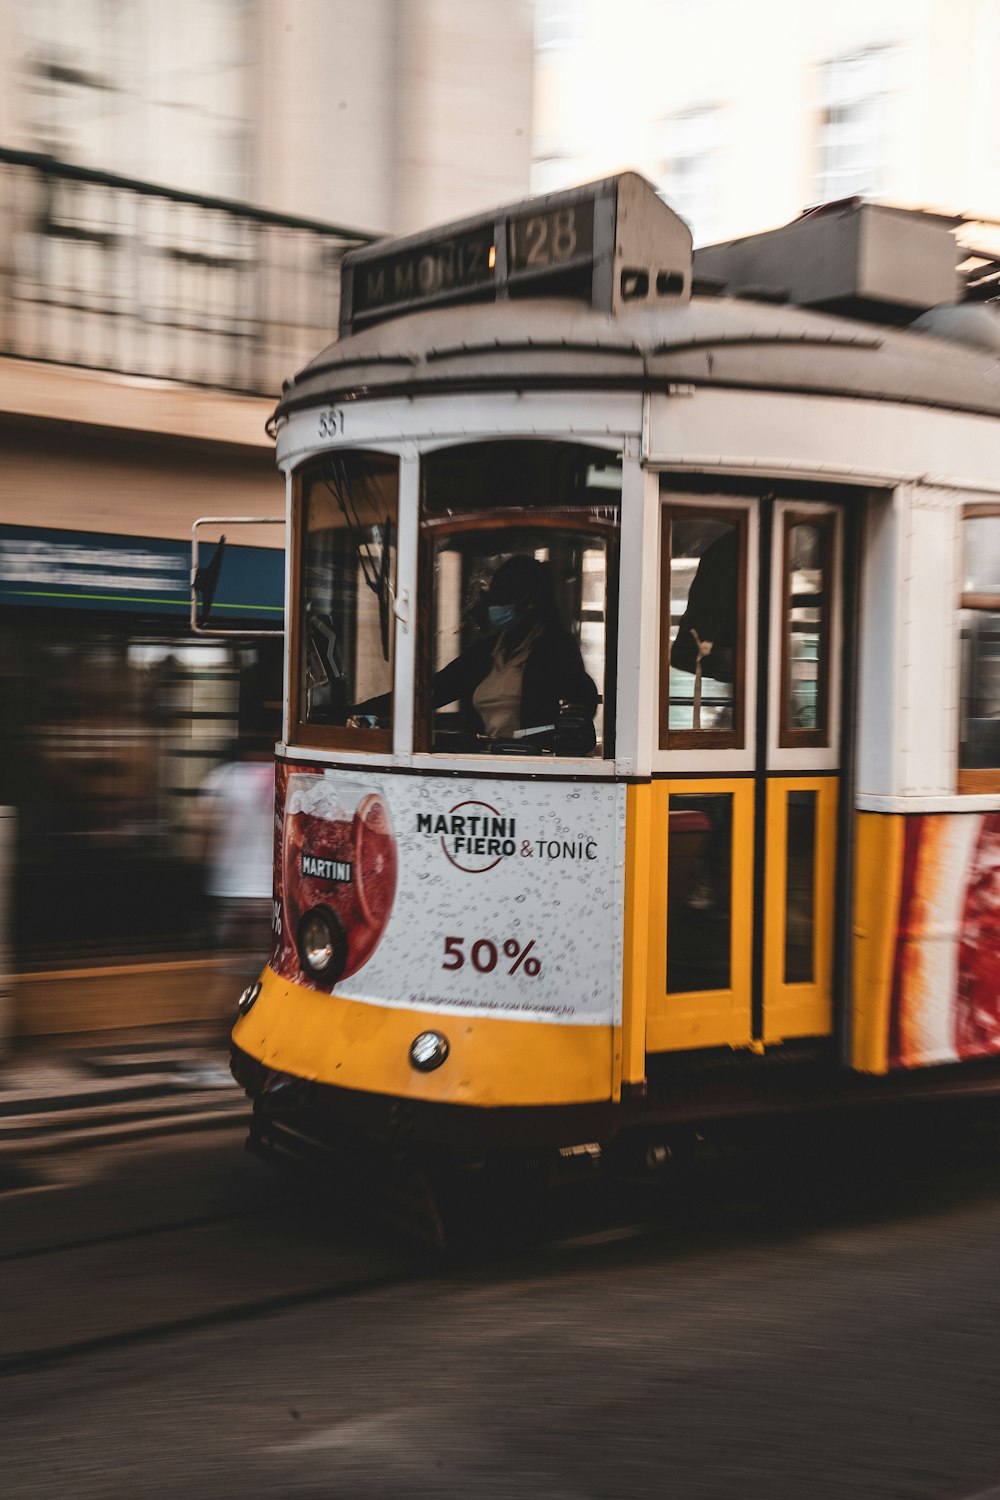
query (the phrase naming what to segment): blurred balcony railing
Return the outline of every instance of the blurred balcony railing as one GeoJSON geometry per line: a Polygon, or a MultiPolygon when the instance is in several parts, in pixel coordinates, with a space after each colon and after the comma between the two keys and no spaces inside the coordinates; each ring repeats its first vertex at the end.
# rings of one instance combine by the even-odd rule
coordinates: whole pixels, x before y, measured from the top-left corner
{"type": "Polygon", "coordinates": [[[372,240],[369,234],[73,166],[48,157],[0,148],[0,354],[255,394],[276,394],[283,380],[333,338],[337,325],[341,258],[348,248],[372,240]]]}

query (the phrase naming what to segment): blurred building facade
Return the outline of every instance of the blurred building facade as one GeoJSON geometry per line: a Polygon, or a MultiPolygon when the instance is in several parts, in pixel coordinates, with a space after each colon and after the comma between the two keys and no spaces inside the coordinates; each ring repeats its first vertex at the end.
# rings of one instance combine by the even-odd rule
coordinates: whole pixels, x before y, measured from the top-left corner
{"type": "Polygon", "coordinates": [[[538,0],[533,191],[547,191],[630,167],[643,172],[692,227],[698,245],[786,224],[809,206],[857,194],[904,206],[990,219],[1000,217],[1000,139],[993,96],[1000,62],[1000,4],[995,0],[843,0],[832,6],[791,0],[644,0],[538,0]]]}
{"type": "MultiPolygon", "coordinates": [[[[524,0],[230,0],[0,0],[0,721],[0,803],[17,807],[12,936],[21,1030],[85,1029],[122,1020],[103,983],[89,983],[85,1010],[48,976],[60,967],[131,961],[169,979],[144,991],[166,1020],[191,987],[184,958],[204,941],[195,836],[200,781],[230,750],[241,720],[259,729],[280,698],[280,641],[208,641],[190,635],[186,595],[191,520],[201,514],[280,515],[284,494],[264,425],[284,378],[335,335],[342,253],[371,236],[456,217],[529,190],[534,8],[524,0]]],[[[227,624],[281,627],[280,531],[250,528],[220,598],[227,624]]]]}

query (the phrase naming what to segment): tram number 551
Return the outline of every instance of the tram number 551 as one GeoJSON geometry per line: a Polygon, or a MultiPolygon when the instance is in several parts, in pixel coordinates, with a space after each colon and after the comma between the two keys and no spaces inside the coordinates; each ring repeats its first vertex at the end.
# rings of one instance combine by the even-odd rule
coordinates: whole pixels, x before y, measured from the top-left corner
{"type": "Polygon", "coordinates": [[[329,408],[320,412],[318,420],[318,434],[320,438],[342,437],[344,433],[344,414],[342,410],[334,408],[329,408]]]}

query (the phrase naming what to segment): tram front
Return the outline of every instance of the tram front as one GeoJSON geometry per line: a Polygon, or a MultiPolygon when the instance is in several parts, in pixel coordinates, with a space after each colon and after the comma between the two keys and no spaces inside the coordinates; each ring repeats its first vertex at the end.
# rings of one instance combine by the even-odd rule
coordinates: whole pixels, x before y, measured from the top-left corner
{"type": "MultiPolygon", "coordinates": [[[[621,1089],[627,785],[644,706],[637,639],[645,544],[639,447],[643,394],[615,386],[611,312],[582,307],[622,231],[628,178],[560,198],[526,225],[515,218],[363,252],[345,264],[344,338],[289,385],[277,416],[278,457],[288,479],[289,556],[286,720],[276,771],[274,950],[260,983],[245,995],[234,1033],[234,1070],[264,1111],[288,1110],[317,1134],[351,1118],[378,1135],[397,1127],[404,1099],[409,1133],[456,1142],[598,1139],[621,1089]],[[551,371],[552,347],[570,349],[585,380],[562,381],[551,371]],[[554,336],[537,344],[548,373],[532,381],[532,338],[548,323],[554,336]],[[540,235],[550,250],[540,269],[529,258],[540,235]],[[623,556],[633,587],[620,601],[623,556]]],[[[681,266],[671,298],[689,275],[690,241],[681,222],[662,204],[661,235],[681,266]]]]}

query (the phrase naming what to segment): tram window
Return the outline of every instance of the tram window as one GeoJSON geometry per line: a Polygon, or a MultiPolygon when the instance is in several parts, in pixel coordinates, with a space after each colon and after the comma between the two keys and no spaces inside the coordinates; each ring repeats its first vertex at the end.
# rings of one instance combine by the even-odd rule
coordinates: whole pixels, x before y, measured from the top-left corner
{"type": "Polygon", "coordinates": [[[294,656],[298,679],[293,685],[300,724],[317,730],[316,740],[373,749],[391,747],[391,695],[393,668],[392,592],[394,584],[398,489],[397,460],[371,454],[347,453],[332,455],[303,479],[299,517],[297,640],[294,656]]]}
{"type": "Polygon", "coordinates": [[[785,924],[784,979],[786,983],[814,981],[815,867],[817,796],[815,791],[789,791],[787,804],[785,924]]]}
{"type": "Polygon", "coordinates": [[[805,517],[789,512],[784,516],[783,578],[784,582],[780,746],[823,746],[828,743],[829,641],[833,516],[828,513],[805,517]]]}
{"type": "Polygon", "coordinates": [[[960,712],[959,791],[990,791],[1000,789],[1000,511],[995,507],[975,508],[966,508],[963,524],[964,560],[960,615],[960,712]]]}
{"type": "Polygon", "coordinates": [[[728,793],[707,795],[670,795],[668,816],[667,989],[668,994],[725,990],[731,986],[731,915],[733,796],[728,793]]]}
{"type": "Polygon", "coordinates": [[[743,746],[743,684],[746,553],[746,512],[677,506],[666,508],[662,582],[660,738],[662,748],[730,748],[743,746]]]}
{"type": "Polygon", "coordinates": [[[617,611],[617,558],[620,517],[621,461],[612,454],[571,444],[507,441],[464,446],[430,455],[423,466],[422,559],[424,586],[421,655],[421,748],[438,752],[605,757],[613,754],[614,682],[617,611]]]}

